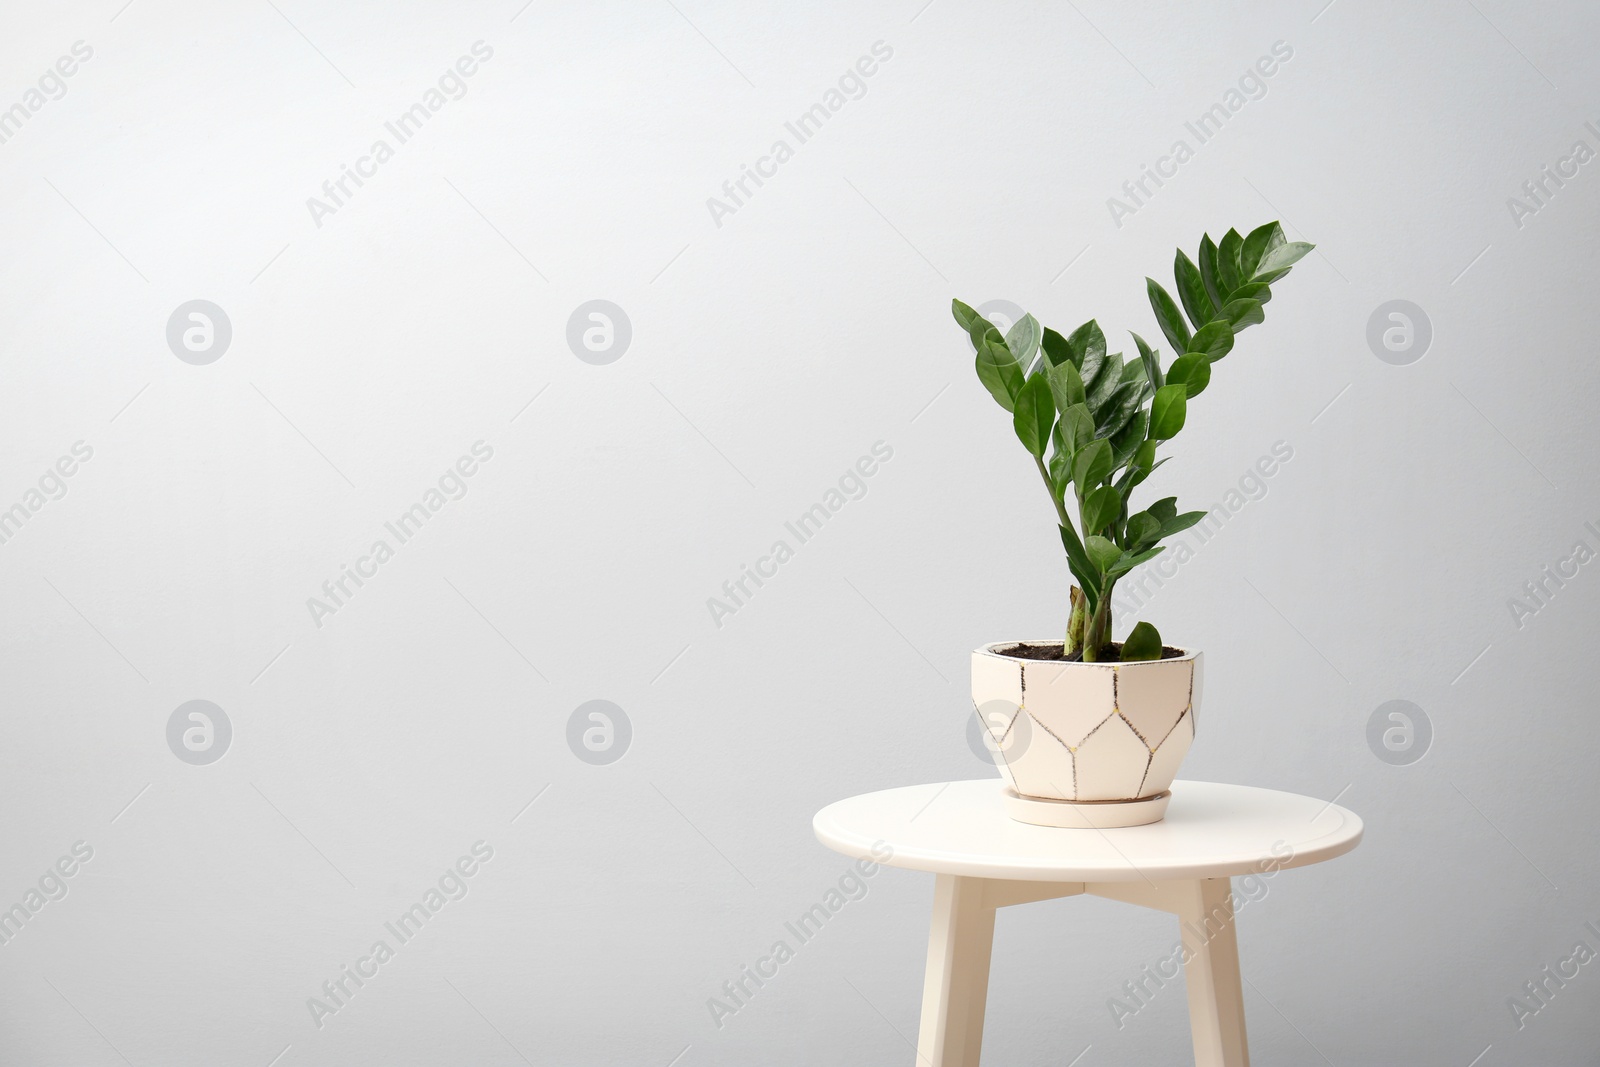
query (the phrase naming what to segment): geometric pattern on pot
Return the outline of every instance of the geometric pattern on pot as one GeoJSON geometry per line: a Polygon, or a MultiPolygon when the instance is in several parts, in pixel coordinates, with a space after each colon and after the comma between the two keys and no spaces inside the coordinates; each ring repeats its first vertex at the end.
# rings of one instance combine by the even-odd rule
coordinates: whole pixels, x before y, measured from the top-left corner
{"type": "Polygon", "coordinates": [[[1114,667],[1038,661],[1017,672],[1023,679],[1021,703],[1033,720],[1059,742],[1074,750],[1115,712],[1116,671],[1114,667]]]}
{"type": "Polygon", "coordinates": [[[1193,674],[1191,662],[1183,659],[1142,663],[1135,669],[1120,670],[1117,675],[1117,706],[1119,714],[1131,725],[1152,751],[1158,748],[1189,706],[1193,674]]]}
{"type": "Polygon", "coordinates": [[[1140,787],[1140,795],[1148,795],[1168,789],[1177,775],[1180,766],[1191,746],[1194,736],[1194,717],[1192,713],[1183,715],[1151,757],[1145,778],[1140,787]]]}
{"type": "Polygon", "coordinates": [[[1169,788],[1194,738],[1194,708],[1201,657],[1197,652],[1178,659],[1102,665],[1013,659],[992,651],[1000,645],[977,651],[973,657],[973,699],[993,743],[992,755],[1011,787],[1020,795],[1069,800],[1125,800],[1155,795],[1169,788]]]}
{"type": "Polygon", "coordinates": [[[1073,800],[1114,800],[1138,797],[1153,753],[1127,722],[1119,716],[1113,716],[1073,751],[1076,788],[1073,800]]]}

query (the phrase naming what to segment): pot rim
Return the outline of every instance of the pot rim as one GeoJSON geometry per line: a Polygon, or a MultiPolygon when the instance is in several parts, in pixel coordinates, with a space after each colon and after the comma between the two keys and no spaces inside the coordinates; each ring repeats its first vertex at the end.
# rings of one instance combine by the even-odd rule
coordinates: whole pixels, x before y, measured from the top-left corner
{"type": "Polygon", "coordinates": [[[995,642],[981,646],[973,651],[973,655],[984,655],[1014,663],[1028,664],[1033,663],[1049,666],[1084,667],[1096,668],[1113,667],[1134,667],[1145,664],[1156,664],[1194,661],[1201,656],[1203,650],[1180,646],[1169,646],[1179,648],[1184,655],[1168,658],[1107,663],[1075,661],[1071,662],[1056,660],[1038,660],[1004,654],[997,649],[1020,644],[1044,644],[1061,643],[1059,638],[1011,640],[995,642]]]}

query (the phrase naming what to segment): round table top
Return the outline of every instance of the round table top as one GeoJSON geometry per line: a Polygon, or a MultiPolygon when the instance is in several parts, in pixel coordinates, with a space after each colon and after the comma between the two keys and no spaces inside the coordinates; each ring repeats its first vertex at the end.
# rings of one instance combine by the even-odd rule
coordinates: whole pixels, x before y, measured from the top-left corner
{"type": "Polygon", "coordinates": [[[1103,882],[1224,877],[1308,865],[1333,858],[1355,849],[1363,833],[1362,819],[1346,809],[1318,799],[1263,788],[1194,781],[1175,781],[1165,819],[1154,824],[1105,830],[1044,827],[1013,821],[1002,807],[1002,781],[997,778],[895,788],[852,797],[824,807],[813,819],[819,841],[842,854],[915,870],[987,878],[1030,881],[1103,882]],[[884,860],[885,845],[894,852],[884,860]]]}

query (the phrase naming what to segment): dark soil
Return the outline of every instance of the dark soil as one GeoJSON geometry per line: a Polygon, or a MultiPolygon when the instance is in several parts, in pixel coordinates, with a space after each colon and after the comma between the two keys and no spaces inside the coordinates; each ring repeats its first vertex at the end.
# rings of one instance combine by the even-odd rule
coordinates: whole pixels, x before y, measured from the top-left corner
{"type": "MultiPolygon", "coordinates": [[[[1075,652],[1069,656],[1063,656],[1063,646],[1060,642],[1049,644],[1018,644],[999,649],[1000,654],[1021,659],[1046,661],[1082,662],[1081,653],[1075,652]]],[[[1121,642],[1114,642],[1104,650],[1105,654],[1097,663],[1120,662],[1121,642]]],[[[1183,650],[1170,646],[1164,646],[1161,659],[1179,658],[1186,654],[1183,650]]]]}

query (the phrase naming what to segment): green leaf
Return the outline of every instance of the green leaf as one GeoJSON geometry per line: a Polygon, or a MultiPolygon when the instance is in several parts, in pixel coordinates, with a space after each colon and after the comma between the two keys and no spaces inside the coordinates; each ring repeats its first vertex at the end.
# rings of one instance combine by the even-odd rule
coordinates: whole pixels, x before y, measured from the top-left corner
{"type": "Polygon", "coordinates": [[[1230,352],[1234,343],[1234,331],[1229,322],[1219,319],[1209,323],[1195,334],[1187,352],[1205,354],[1210,361],[1220,360],[1230,352]]]}
{"type": "Polygon", "coordinates": [[[1155,281],[1147,277],[1147,291],[1150,303],[1165,337],[1175,352],[1187,352],[1191,338],[1191,334],[1170,294],[1155,281]]]}
{"type": "Polygon", "coordinates": [[[1112,452],[1109,443],[1103,439],[1096,439],[1077,450],[1073,463],[1073,479],[1080,495],[1088,494],[1105,481],[1111,471],[1112,452]]]}
{"type": "Polygon", "coordinates": [[[1130,463],[1145,440],[1148,426],[1148,414],[1140,407],[1134,411],[1126,425],[1108,438],[1113,450],[1112,470],[1121,470],[1130,463]]]}
{"type": "Polygon", "coordinates": [[[1230,229],[1219,244],[1217,262],[1219,290],[1222,297],[1218,304],[1225,303],[1232,298],[1231,293],[1247,280],[1243,275],[1240,263],[1243,239],[1236,230],[1230,229]]]}
{"type": "Polygon", "coordinates": [[[1172,520],[1176,514],[1176,497],[1167,497],[1157,501],[1148,508],[1149,513],[1161,523],[1172,520]]]}
{"type": "MultiPolygon", "coordinates": [[[[1148,380],[1146,368],[1141,360],[1129,360],[1124,363],[1121,370],[1120,379],[1122,383],[1134,382],[1143,383],[1148,380]]],[[[1120,352],[1117,359],[1121,359],[1120,352]]]]}
{"type": "Polygon", "coordinates": [[[1217,274],[1217,247],[1208,234],[1203,236],[1199,251],[1199,267],[1204,285],[1213,305],[1219,307],[1224,303],[1223,294],[1217,274]]]}
{"type": "MultiPolygon", "coordinates": [[[[1156,468],[1167,460],[1157,462],[1155,458],[1158,442],[1146,438],[1138,444],[1116,484],[1126,499],[1134,486],[1141,483],[1156,468]]],[[[1142,412],[1136,423],[1142,423],[1148,430],[1148,414],[1142,412]]]]}
{"type": "Polygon", "coordinates": [[[952,312],[955,319],[969,335],[969,339],[976,349],[981,351],[984,337],[994,327],[973,308],[958,300],[952,300],[952,312]]]}
{"type": "MultiPolygon", "coordinates": [[[[1253,300],[1261,304],[1269,302],[1271,298],[1271,292],[1267,283],[1262,281],[1253,281],[1241,286],[1234,295],[1234,299],[1246,299],[1253,300]]],[[[1273,277],[1277,277],[1288,272],[1288,267],[1282,271],[1275,272],[1273,277]]]]}
{"type": "Polygon", "coordinates": [[[1286,239],[1278,222],[1274,221],[1252,230],[1242,243],[1240,259],[1241,273],[1244,278],[1252,277],[1264,254],[1285,243],[1286,239]]]}
{"type": "Polygon", "coordinates": [[[1191,527],[1204,519],[1208,513],[1204,511],[1193,511],[1164,520],[1158,533],[1158,539],[1164,539],[1191,527]]]}
{"type": "Polygon", "coordinates": [[[1076,404],[1062,412],[1060,424],[1062,431],[1061,437],[1074,455],[1090,444],[1095,438],[1095,422],[1086,404],[1076,404]]]}
{"type": "Polygon", "coordinates": [[[1025,373],[1031,370],[1039,348],[1041,328],[1036,318],[1030,314],[1025,314],[1011,328],[1006,334],[1005,343],[1025,373]]]}
{"type": "Polygon", "coordinates": [[[976,369],[979,379],[999,404],[1008,411],[1015,411],[1017,396],[1022,392],[1024,381],[1022,370],[1003,342],[999,343],[987,339],[976,355],[976,369]]]}
{"type": "Polygon", "coordinates": [[[1084,539],[1084,545],[1088,555],[1098,571],[1103,574],[1123,555],[1122,550],[1110,540],[1098,535],[1090,535],[1084,539]]]}
{"type": "Polygon", "coordinates": [[[1048,470],[1055,496],[1058,501],[1063,500],[1070,485],[1072,476],[1071,470],[1072,450],[1063,447],[1063,442],[1060,436],[1058,423],[1056,432],[1052,436],[1055,447],[1048,464],[1048,470]]]}
{"type": "Polygon", "coordinates": [[[1041,371],[1049,382],[1058,410],[1064,412],[1076,405],[1085,403],[1086,397],[1085,389],[1080,375],[1076,367],[1069,360],[1051,365],[1041,371]]]}
{"type": "Polygon", "coordinates": [[[1092,375],[1086,365],[1092,359],[1095,366],[1104,358],[1106,351],[1106,338],[1095,320],[1090,320],[1082,325],[1066,338],[1066,344],[1072,359],[1079,367],[1082,372],[1086,384],[1092,384],[1092,375]]]}
{"type": "Polygon", "coordinates": [[[1162,372],[1160,366],[1158,353],[1149,346],[1137,333],[1132,333],[1146,371],[1146,376],[1153,388],[1159,389],[1164,383],[1162,372]]]}
{"type": "Polygon", "coordinates": [[[1082,518],[1084,529],[1094,531],[1103,530],[1119,517],[1122,506],[1122,498],[1114,486],[1106,485],[1096,489],[1085,498],[1082,507],[1082,518]]]}
{"type": "Polygon", "coordinates": [[[1174,268],[1176,286],[1185,311],[1197,331],[1213,318],[1217,309],[1208,292],[1199,270],[1182,249],[1177,249],[1174,268]]]}
{"type": "Polygon", "coordinates": [[[1086,390],[1092,391],[1099,379],[1107,361],[1105,339],[1097,324],[1092,320],[1075,331],[1067,340],[1081,374],[1086,390]]]}
{"type": "Polygon", "coordinates": [[[1146,661],[1160,659],[1163,653],[1163,642],[1156,628],[1147,622],[1142,621],[1136,624],[1122,644],[1120,659],[1124,662],[1146,661]]]}
{"type": "Polygon", "coordinates": [[[1270,274],[1290,267],[1314,249],[1314,245],[1304,242],[1289,242],[1271,250],[1261,260],[1251,280],[1263,280],[1262,276],[1270,274]]]}
{"type": "Polygon", "coordinates": [[[1146,510],[1130,516],[1125,526],[1125,541],[1132,547],[1137,547],[1154,541],[1158,535],[1160,520],[1146,510]]]}
{"type": "MultiPolygon", "coordinates": [[[[1126,485],[1122,480],[1117,483],[1120,490],[1126,494],[1145,480],[1157,469],[1166,463],[1170,457],[1164,457],[1147,467],[1131,465],[1124,474],[1126,485]]],[[[1156,442],[1145,442],[1151,444],[1156,442]]]]}
{"type": "Polygon", "coordinates": [[[1014,429],[1019,439],[1034,456],[1042,458],[1049,440],[1056,415],[1054,400],[1049,384],[1044,374],[1038,373],[1029,378],[1016,398],[1014,412],[1014,429]]]}
{"type": "Polygon", "coordinates": [[[1088,387],[1087,403],[1098,419],[1103,408],[1122,384],[1122,358],[1119,353],[1108,355],[1103,362],[1092,386],[1088,387]]]}
{"type": "Polygon", "coordinates": [[[1086,390],[1092,391],[1102,378],[1107,362],[1107,357],[1103,352],[1091,351],[1086,353],[1080,370],[1086,390]]]}
{"type": "MultiPolygon", "coordinates": [[[[1148,388],[1142,379],[1135,382],[1123,382],[1097,416],[1096,437],[1112,438],[1123,430],[1140,410],[1148,388]]],[[[1137,367],[1138,363],[1129,365],[1137,367]]]]}
{"type": "Polygon", "coordinates": [[[1186,387],[1180,384],[1168,384],[1156,392],[1152,405],[1149,437],[1155,440],[1166,440],[1176,436],[1182,429],[1186,416],[1186,387]]]}
{"type": "Polygon", "coordinates": [[[1107,569],[1107,578],[1117,578],[1143,563],[1153,558],[1165,550],[1164,546],[1147,549],[1136,554],[1125,553],[1107,569]]]}
{"type": "Polygon", "coordinates": [[[1254,324],[1258,324],[1264,321],[1264,313],[1260,302],[1248,299],[1238,299],[1231,301],[1221,309],[1220,316],[1230,324],[1235,332],[1254,324]]]}
{"type": "Polygon", "coordinates": [[[1044,328],[1041,337],[1041,347],[1050,363],[1054,366],[1072,362],[1071,352],[1067,340],[1058,332],[1050,328],[1044,328]]]}
{"type": "Polygon", "coordinates": [[[1182,384],[1185,388],[1187,397],[1197,396],[1204,390],[1210,379],[1210,358],[1203,353],[1193,352],[1179,357],[1169,369],[1167,378],[1168,384],[1182,384]]]}
{"type": "Polygon", "coordinates": [[[1068,558],[1069,566],[1078,582],[1092,600],[1097,601],[1100,594],[1100,572],[1095,566],[1084,545],[1071,525],[1065,524],[1059,526],[1062,542],[1068,558]]]}

